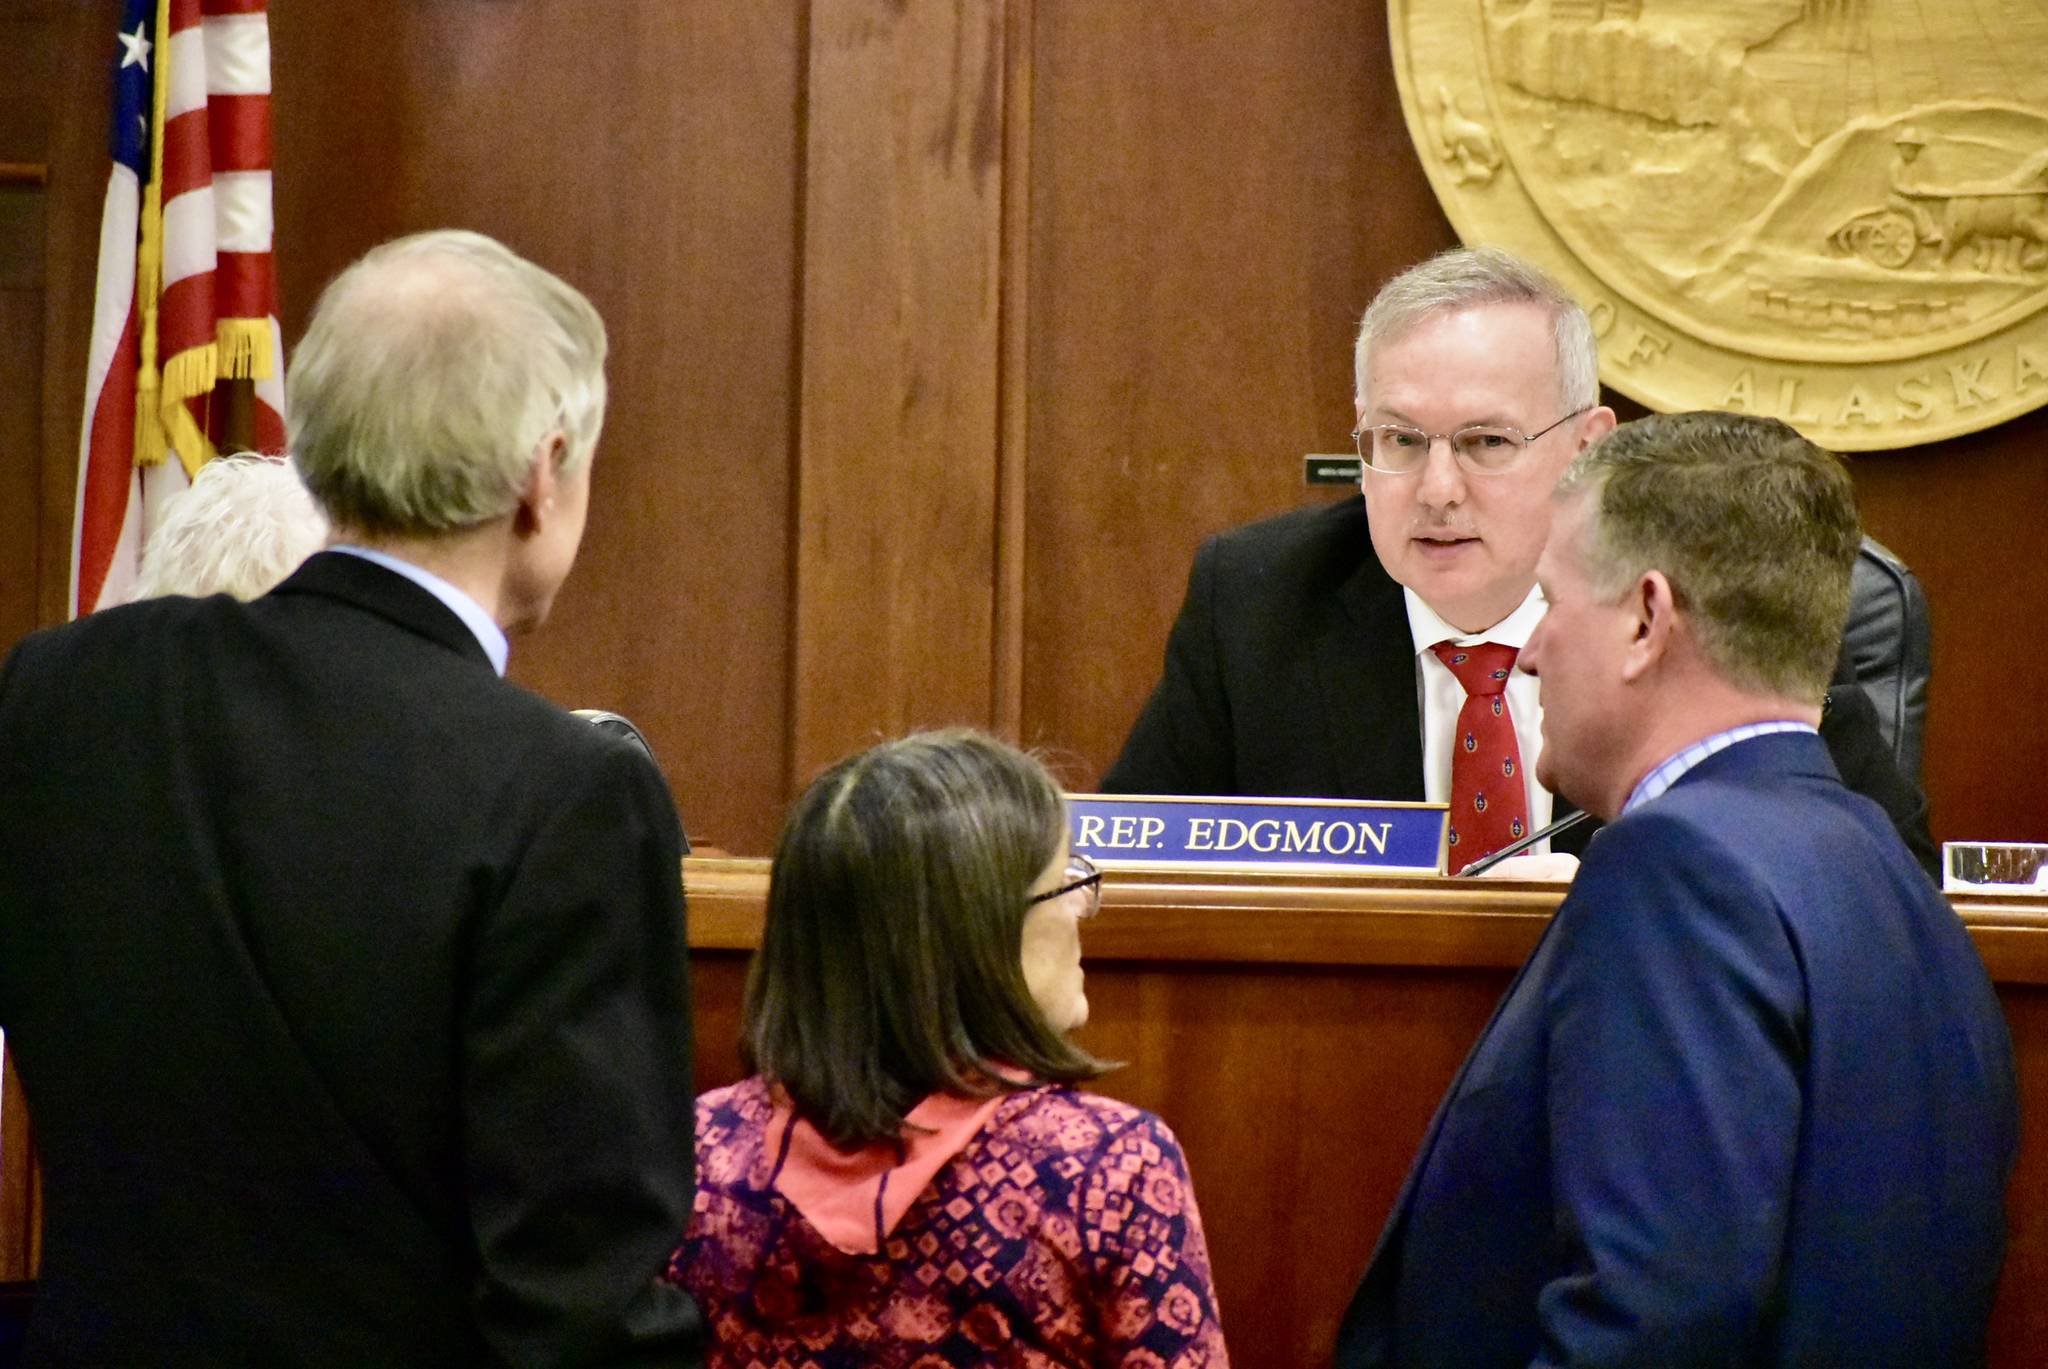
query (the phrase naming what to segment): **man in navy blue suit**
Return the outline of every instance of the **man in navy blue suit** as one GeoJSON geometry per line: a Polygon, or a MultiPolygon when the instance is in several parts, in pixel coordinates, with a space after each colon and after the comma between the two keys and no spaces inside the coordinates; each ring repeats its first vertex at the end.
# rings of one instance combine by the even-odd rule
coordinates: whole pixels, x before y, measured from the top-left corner
{"type": "Polygon", "coordinates": [[[1432,1125],[1340,1333],[1339,1365],[1954,1366],[1979,1363],[2004,1241],[2003,1195],[2016,1147],[2017,1118],[2011,1042],[1985,971],[1960,922],[1920,872],[1878,806],[1844,788],[1816,730],[1846,611],[1859,525],[1844,468],[1776,420],[1698,412],[1625,424],[1576,460],[1558,486],[1552,535],[1537,568],[1549,609],[1519,658],[1543,689],[1539,781],[1607,820],[1556,917],[1468,1058],[1432,1125]]]}

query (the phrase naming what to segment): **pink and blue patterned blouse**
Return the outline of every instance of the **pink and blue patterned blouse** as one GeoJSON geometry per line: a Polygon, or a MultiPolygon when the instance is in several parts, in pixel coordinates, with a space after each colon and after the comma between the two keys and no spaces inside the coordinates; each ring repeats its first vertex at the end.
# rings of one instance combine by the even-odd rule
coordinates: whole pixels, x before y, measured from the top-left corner
{"type": "Polygon", "coordinates": [[[1159,1118],[1121,1102],[1064,1088],[1037,1087],[992,1101],[929,1099],[911,1118],[926,1125],[915,1144],[874,1146],[846,1157],[833,1152],[756,1078],[707,1093],[696,1102],[698,1187],[693,1218],[668,1274],[698,1300],[710,1332],[709,1366],[776,1366],[788,1369],[977,1369],[981,1366],[1127,1366],[1131,1369],[1220,1369],[1228,1364],[1199,1216],[1179,1144],[1159,1118]]]}

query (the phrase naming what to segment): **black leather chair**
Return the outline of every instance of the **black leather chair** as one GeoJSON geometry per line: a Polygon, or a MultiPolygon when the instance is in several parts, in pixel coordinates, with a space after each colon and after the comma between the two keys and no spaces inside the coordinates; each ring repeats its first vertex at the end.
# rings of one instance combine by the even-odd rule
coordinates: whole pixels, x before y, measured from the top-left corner
{"type": "MultiPolygon", "coordinates": [[[[613,711],[594,709],[573,710],[574,715],[588,721],[602,733],[635,747],[652,762],[656,761],[651,745],[637,726],[624,716],[613,711]]],[[[687,833],[684,833],[682,843],[683,854],[687,855],[692,852],[687,833]]]]}
{"type": "Polygon", "coordinates": [[[1920,781],[1927,687],[1931,672],[1931,628],[1928,602],[1917,579],[1894,553],[1866,535],[1852,575],[1851,606],[1845,633],[1845,653],[1854,664],[1858,681],[1876,709],[1881,731],[1893,748],[1899,772],[1916,787],[1920,781]]]}

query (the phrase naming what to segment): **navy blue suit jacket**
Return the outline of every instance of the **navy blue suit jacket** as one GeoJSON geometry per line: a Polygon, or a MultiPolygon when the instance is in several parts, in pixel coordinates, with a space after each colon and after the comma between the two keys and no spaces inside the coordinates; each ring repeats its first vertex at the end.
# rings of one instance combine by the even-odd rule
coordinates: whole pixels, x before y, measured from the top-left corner
{"type": "Polygon", "coordinates": [[[1978,1364],[2004,1239],[2003,1193],[2016,1148],[2017,1113],[2011,1040],[1984,969],[1958,918],[1918,871],[1877,806],[1845,790],[1818,739],[1786,733],[1745,741],[1704,761],[1664,795],[1610,825],[1591,843],[1569,895],[1465,1063],[1433,1122],[1340,1334],[1339,1366],[1705,1365],[1912,1367],[1978,1364]]]}

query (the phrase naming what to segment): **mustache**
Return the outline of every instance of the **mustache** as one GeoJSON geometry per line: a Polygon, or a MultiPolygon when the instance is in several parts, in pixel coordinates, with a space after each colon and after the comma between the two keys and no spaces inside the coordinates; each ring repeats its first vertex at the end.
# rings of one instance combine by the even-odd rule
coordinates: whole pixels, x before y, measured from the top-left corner
{"type": "Polygon", "coordinates": [[[1411,538],[1477,538],[1477,529],[1468,520],[1460,519],[1442,520],[1423,517],[1412,520],[1407,535],[1411,538]]]}

